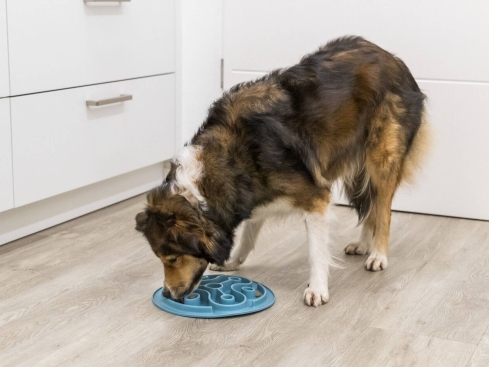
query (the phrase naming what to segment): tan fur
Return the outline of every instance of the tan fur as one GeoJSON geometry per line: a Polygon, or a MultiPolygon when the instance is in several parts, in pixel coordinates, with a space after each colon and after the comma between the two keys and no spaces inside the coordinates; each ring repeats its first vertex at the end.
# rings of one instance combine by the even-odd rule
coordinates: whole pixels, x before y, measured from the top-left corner
{"type": "Polygon", "coordinates": [[[230,123],[234,123],[239,118],[247,115],[252,112],[254,113],[267,112],[269,108],[278,102],[287,98],[287,96],[282,92],[280,90],[275,83],[263,83],[265,84],[255,85],[248,87],[244,87],[229,99],[228,104],[228,108],[229,116],[231,120],[230,123]]]}
{"type": "Polygon", "coordinates": [[[160,257],[164,267],[165,279],[165,286],[174,293],[178,293],[180,289],[187,289],[191,284],[195,274],[203,265],[203,260],[189,255],[183,255],[178,257],[174,263],[169,262],[171,257],[160,257]]]}
{"type": "Polygon", "coordinates": [[[308,212],[312,213],[325,214],[327,210],[328,206],[330,202],[330,194],[328,193],[322,198],[318,198],[314,200],[313,199],[312,205],[308,208],[308,212]]]}
{"type": "Polygon", "coordinates": [[[427,120],[425,113],[422,118],[422,122],[414,139],[410,150],[404,161],[402,169],[402,177],[404,182],[408,184],[413,184],[415,180],[415,173],[420,170],[429,155],[433,140],[433,133],[430,125],[427,120]]]}
{"type": "Polygon", "coordinates": [[[377,189],[377,196],[370,213],[365,224],[374,230],[373,249],[385,254],[388,252],[388,242],[390,230],[391,207],[394,194],[399,184],[406,179],[405,175],[411,174],[414,166],[418,164],[424,152],[424,148],[427,143],[427,125],[425,120],[419,129],[411,146],[410,153],[406,156],[404,147],[405,143],[398,120],[405,112],[399,97],[391,94],[386,96],[385,100],[378,110],[377,114],[372,121],[371,133],[369,137],[366,153],[365,168],[370,178],[377,189]]]}

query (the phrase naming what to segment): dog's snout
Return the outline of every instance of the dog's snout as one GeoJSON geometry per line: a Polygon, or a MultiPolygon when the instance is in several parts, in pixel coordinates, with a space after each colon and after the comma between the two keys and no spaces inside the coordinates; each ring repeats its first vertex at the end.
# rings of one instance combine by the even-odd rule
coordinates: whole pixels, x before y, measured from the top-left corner
{"type": "Polygon", "coordinates": [[[174,288],[170,288],[165,285],[162,292],[164,297],[178,302],[183,302],[183,298],[190,293],[191,293],[192,289],[188,289],[184,287],[180,286],[175,289],[174,288]]]}
{"type": "Polygon", "coordinates": [[[171,294],[169,290],[165,287],[163,289],[163,296],[166,298],[171,298],[171,294]]]}

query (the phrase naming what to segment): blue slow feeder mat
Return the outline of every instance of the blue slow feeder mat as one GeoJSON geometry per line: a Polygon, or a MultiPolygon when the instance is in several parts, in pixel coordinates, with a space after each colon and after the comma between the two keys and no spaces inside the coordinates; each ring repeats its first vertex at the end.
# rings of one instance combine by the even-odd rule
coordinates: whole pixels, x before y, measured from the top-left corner
{"type": "Polygon", "coordinates": [[[153,294],[153,303],[159,308],[170,313],[181,316],[199,318],[217,318],[241,315],[259,312],[272,306],[275,301],[275,297],[272,291],[267,287],[260,283],[252,281],[246,278],[238,276],[218,275],[204,275],[199,286],[195,291],[184,298],[183,304],[164,297],[160,288],[153,294]]]}

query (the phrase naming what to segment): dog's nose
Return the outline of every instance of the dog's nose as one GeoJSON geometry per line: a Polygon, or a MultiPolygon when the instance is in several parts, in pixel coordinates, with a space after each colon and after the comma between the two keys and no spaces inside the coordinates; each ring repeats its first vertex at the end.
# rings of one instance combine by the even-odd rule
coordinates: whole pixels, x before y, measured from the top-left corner
{"type": "Polygon", "coordinates": [[[163,290],[163,296],[166,298],[171,298],[171,294],[169,290],[165,287],[163,290]]]}

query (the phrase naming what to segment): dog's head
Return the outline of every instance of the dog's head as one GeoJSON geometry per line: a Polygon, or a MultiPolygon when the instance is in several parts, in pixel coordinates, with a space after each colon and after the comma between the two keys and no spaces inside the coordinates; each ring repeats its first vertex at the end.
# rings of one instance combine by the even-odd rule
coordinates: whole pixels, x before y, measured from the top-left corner
{"type": "Polygon", "coordinates": [[[232,245],[232,236],[226,233],[220,226],[204,217],[197,208],[190,203],[185,197],[175,192],[170,183],[166,182],[150,192],[147,197],[147,209],[136,216],[136,229],[144,234],[153,251],[163,264],[165,277],[163,295],[175,299],[181,299],[196,289],[208,264],[213,263],[221,265],[228,259],[232,245]]]}

